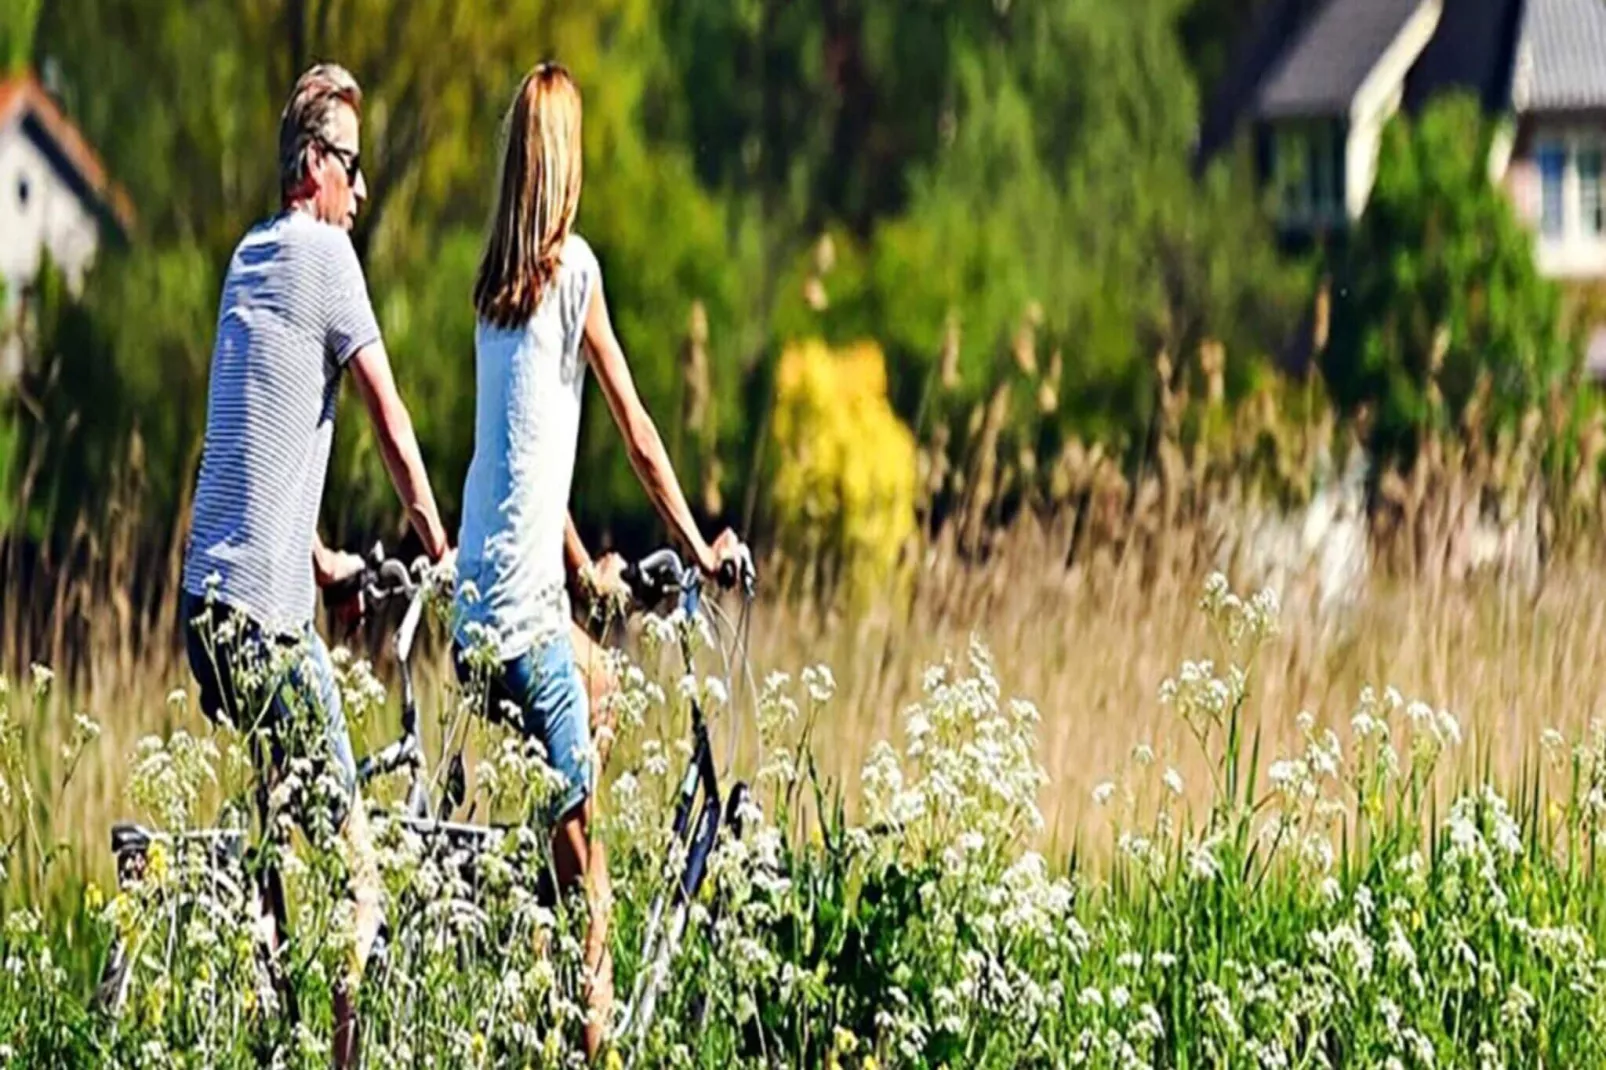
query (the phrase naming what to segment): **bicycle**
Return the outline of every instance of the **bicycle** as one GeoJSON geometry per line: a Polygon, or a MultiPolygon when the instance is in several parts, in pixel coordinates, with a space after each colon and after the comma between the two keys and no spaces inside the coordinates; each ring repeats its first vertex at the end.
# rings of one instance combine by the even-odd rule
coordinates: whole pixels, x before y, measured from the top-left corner
{"type": "MultiPolygon", "coordinates": [[[[695,695],[690,702],[692,749],[678,787],[671,827],[671,851],[684,851],[682,867],[669,892],[661,889],[650,904],[641,962],[632,993],[615,1025],[615,1039],[643,1038],[650,1027],[673,960],[688,930],[692,905],[706,880],[709,861],[722,829],[740,837],[743,814],[752,801],[747,783],[738,781],[722,794],[707,718],[695,695]]],[[[446,819],[464,799],[461,742],[449,762],[448,790],[434,819],[427,816],[427,795],[418,789],[425,767],[416,732],[417,715],[406,654],[411,650],[409,622],[415,625],[420,604],[415,593],[398,638],[397,653],[403,676],[404,736],[359,769],[363,779],[412,762],[409,813],[403,820],[416,834],[441,837],[457,854],[462,873],[473,882],[478,854],[493,848],[514,825],[457,823],[446,819]]],[[[678,608],[688,625],[702,611],[702,574],[694,567],[687,567],[673,550],[663,549],[625,567],[622,577],[638,610],[678,608]]],[[[744,658],[757,577],[750,559],[743,559],[721,579],[726,586],[742,588],[743,605],[736,641],[744,658]]],[[[680,648],[688,672],[695,666],[688,627],[680,633],[680,648]]],[[[715,939],[721,904],[717,899],[706,919],[711,941],[715,939]]],[[[692,1012],[699,1029],[706,1020],[709,1005],[700,999],[692,1012]]],[[[556,892],[548,880],[537,898],[549,907],[556,899],[556,892]]],[[[549,868],[540,875],[550,879],[549,868]]]]}
{"type": "MultiPolygon", "coordinates": [[[[439,802],[431,806],[428,761],[419,728],[419,712],[410,659],[424,614],[427,587],[417,574],[376,546],[364,571],[344,588],[327,593],[326,601],[345,601],[356,588],[376,608],[396,598],[407,598],[407,607],[395,634],[394,648],[402,684],[401,736],[358,763],[357,780],[363,787],[379,777],[405,770],[408,776],[403,807],[395,815],[376,807],[375,818],[397,822],[451,857],[472,882],[479,859],[516,825],[451,821],[467,792],[461,743],[450,758],[439,802]]],[[[673,960],[688,930],[692,904],[702,888],[721,828],[740,836],[742,813],[751,800],[748,786],[740,780],[722,795],[707,719],[695,697],[691,703],[693,747],[680,783],[671,828],[671,850],[684,850],[683,866],[668,891],[661,889],[650,906],[640,970],[614,1032],[618,1038],[643,1037],[650,1027],[673,960]]],[[[153,846],[162,842],[181,855],[197,844],[215,847],[206,872],[238,900],[240,870],[256,869],[252,889],[253,928],[261,935],[258,951],[262,996],[279,1000],[293,1025],[297,1018],[294,994],[276,954],[289,928],[281,875],[270,862],[245,866],[245,830],[216,828],[169,834],[124,821],[113,825],[111,840],[120,886],[141,879],[153,846]]],[[[702,578],[696,569],[686,567],[674,550],[660,550],[625,568],[624,578],[636,607],[652,609],[674,604],[690,622],[702,609],[702,578]]],[[[127,1001],[132,953],[117,936],[112,942],[94,999],[97,1006],[115,1016],[127,1001]]],[[[736,567],[728,585],[742,588],[743,606],[739,632],[743,656],[756,577],[749,560],[736,567]]],[[[392,942],[408,942],[406,919],[386,919],[370,961],[370,969],[383,968],[392,942]]],[[[175,919],[196,896],[186,893],[169,904],[175,919]]],[[[689,671],[694,664],[688,633],[681,632],[681,650],[689,671]]],[[[707,920],[712,940],[720,911],[717,900],[707,920]]],[[[706,1020],[707,1004],[703,1000],[693,1011],[699,1026],[706,1020]]],[[[549,882],[539,897],[549,906],[556,898],[549,882]]]]}
{"type": "MultiPolygon", "coordinates": [[[[249,849],[244,828],[216,827],[173,832],[152,829],[136,822],[116,822],[109,837],[120,891],[139,885],[149,870],[153,850],[159,847],[183,864],[198,847],[208,852],[201,866],[205,878],[200,889],[182,888],[164,904],[169,934],[176,934],[187,911],[211,908],[216,900],[249,903],[248,923],[256,939],[258,1001],[265,1007],[278,1003],[292,1027],[299,1019],[295,995],[277,954],[290,930],[282,874],[266,852],[249,849]]],[[[409,606],[395,635],[395,648],[403,679],[402,737],[357,765],[359,786],[404,767],[412,770],[403,819],[429,831],[462,834],[466,831],[429,819],[429,799],[422,783],[428,769],[418,729],[418,711],[410,669],[410,656],[422,618],[424,589],[404,563],[385,559],[382,548],[376,547],[369,566],[352,584],[326,594],[327,602],[343,601],[357,588],[377,607],[402,594],[409,598],[409,606]]],[[[90,999],[92,1009],[116,1018],[126,1006],[133,962],[140,949],[126,946],[120,932],[110,942],[100,978],[90,999]]],[[[265,786],[258,785],[257,812],[265,827],[267,807],[265,786]]],[[[447,800],[461,791],[461,769],[447,782],[447,800]]]]}

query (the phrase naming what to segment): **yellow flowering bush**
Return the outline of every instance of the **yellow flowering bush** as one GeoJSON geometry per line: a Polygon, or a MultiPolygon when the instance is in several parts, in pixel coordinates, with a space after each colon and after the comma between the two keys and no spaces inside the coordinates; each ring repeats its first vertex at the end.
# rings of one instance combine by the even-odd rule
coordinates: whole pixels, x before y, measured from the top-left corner
{"type": "Polygon", "coordinates": [[[885,362],[879,345],[864,341],[836,351],[816,339],[789,345],[779,362],[773,435],[779,458],[771,490],[781,544],[790,552],[809,560],[819,555],[834,563],[849,594],[857,598],[888,577],[897,565],[901,550],[914,531],[916,484],[916,448],[913,435],[894,413],[888,400],[885,362]]]}

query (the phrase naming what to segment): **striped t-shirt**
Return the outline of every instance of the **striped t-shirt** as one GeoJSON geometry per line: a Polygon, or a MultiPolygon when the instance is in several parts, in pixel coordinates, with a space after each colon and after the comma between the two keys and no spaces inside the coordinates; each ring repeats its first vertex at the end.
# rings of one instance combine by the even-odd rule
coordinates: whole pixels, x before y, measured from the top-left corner
{"type": "Polygon", "coordinates": [[[316,597],[311,553],[330,452],[341,371],[354,352],[380,338],[362,270],[347,233],[294,210],[258,224],[238,243],[224,281],[210,371],[208,416],[183,579],[185,591],[203,596],[213,582],[217,599],[246,613],[266,631],[290,634],[301,631],[313,618],[316,597]]]}

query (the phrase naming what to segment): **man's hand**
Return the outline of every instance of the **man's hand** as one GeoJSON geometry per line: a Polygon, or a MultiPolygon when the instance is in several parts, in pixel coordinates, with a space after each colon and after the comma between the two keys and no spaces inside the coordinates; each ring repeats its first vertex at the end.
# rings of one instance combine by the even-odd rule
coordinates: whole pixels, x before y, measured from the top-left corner
{"type": "MultiPolygon", "coordinates": [[[[326,589],[349,583],[361,576],[366,566],[364,558],[350,552],[325,550],[320,554],[315,554],[314,561],[315,578],[320,588],[326,589]]],[[[336,617],[345,625],[362,619],[365,612],[365,607],[362,589],[360,584],[353,586],[353,595],[335,604],[336,617]]]]}
{"type": "Polygon", "coordinates": [[[366,566],[363,558],[356,554],[344,551],[324,550],[321,555],[315,555],[314,564],[315,577],[319,588],[325,588],[346,582],[362,572],[366,566]]]}

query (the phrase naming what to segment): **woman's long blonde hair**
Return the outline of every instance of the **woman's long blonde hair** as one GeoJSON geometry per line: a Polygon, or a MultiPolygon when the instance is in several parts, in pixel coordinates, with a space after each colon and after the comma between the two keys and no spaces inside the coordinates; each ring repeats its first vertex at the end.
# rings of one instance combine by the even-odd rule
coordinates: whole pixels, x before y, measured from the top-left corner
{"type": "Polygon", "coordinates": [[[556,272],[560,253],[575,219],[582,187],[582,104],[579,89],[563,66],[542,62],[526,76],[510,108],[506,121],[504,158],[497,201],[474,289],[474,305],[478,316],[499,327],[514,327],[530,319],[556,272]]]}

